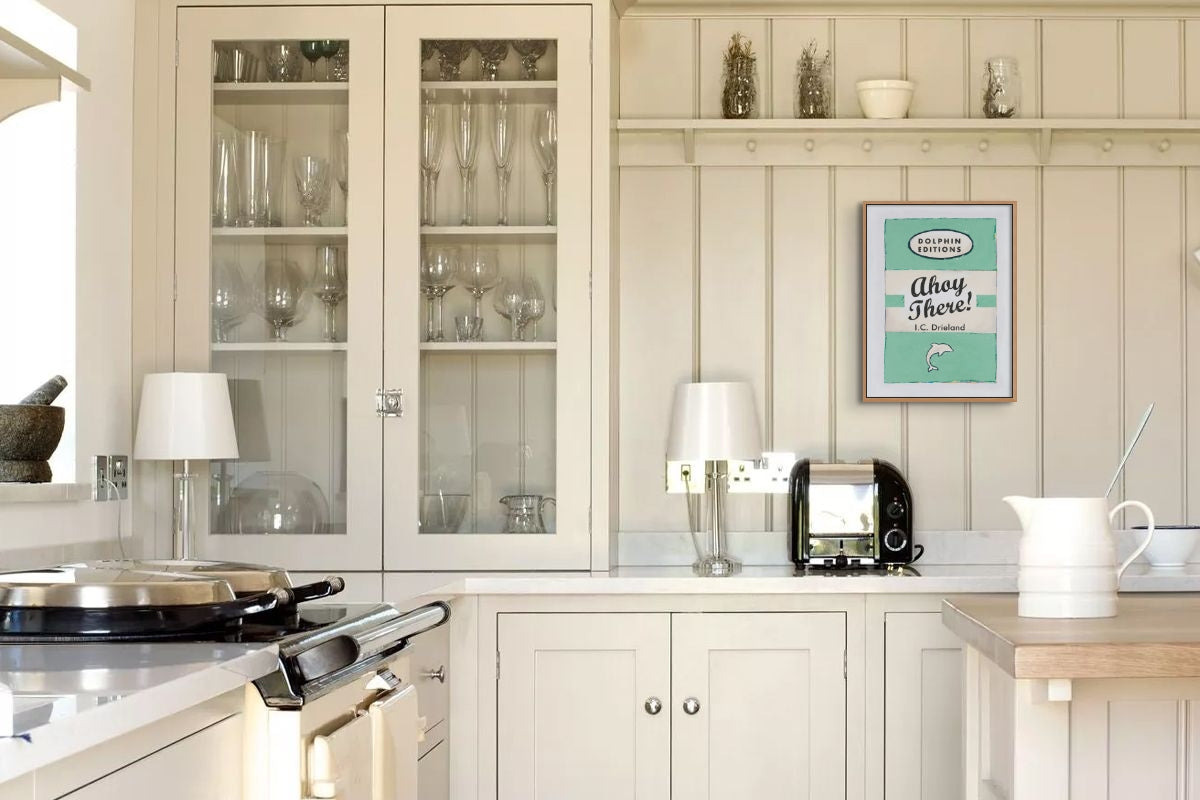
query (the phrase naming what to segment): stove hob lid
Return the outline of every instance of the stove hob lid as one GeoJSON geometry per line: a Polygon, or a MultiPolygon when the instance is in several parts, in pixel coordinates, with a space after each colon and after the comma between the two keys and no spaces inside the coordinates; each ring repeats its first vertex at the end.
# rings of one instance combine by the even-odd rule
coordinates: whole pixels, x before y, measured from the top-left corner
{"type": "Polygon", "coordinates": [[[229,584],[237,595],[262,592],[272,588],[292,589],[293,584],[286,570],[270,566],[232,562],[189,560],[140,560],[131,559],[93,561],[69,566],[86,568],[148,571],[223,580],[229,584]]]}
{"type": "Polygon", "coordinates": [[[0,608],[54,608],[95,609],[140,607],[197,606],[229,602],[235,599],[234,589],[222,578],[140,569],[83,564],[21,571],[0,573],[0,608]]]}

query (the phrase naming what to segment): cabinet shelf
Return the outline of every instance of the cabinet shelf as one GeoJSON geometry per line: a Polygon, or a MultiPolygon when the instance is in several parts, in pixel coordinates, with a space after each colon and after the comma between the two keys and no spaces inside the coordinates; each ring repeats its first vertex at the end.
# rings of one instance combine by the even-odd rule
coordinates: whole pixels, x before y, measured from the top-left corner
{"type": "Polygon", "coordinates": [[[213,102],[218,105],[252,104],[257,105],[275,105],[294,104],[298,105],[343,104],[348,102],[350,83],[346,82],[321,82],[302,81],[296,82],[213,83],[213,102]]]}
{"type": "Polygon", "coordinates": [[[420,230],[422,236],[429,238],[450,239],[469,242],[484,241],[494,241],[514,243],[553,242],[557,233],[557,226],[422,226],[420,230]]]}
{"type": "Polygon", "coordinates": [[[347,351],[347,343],[343,342],[239,342],[235,343],[214,343],[210,346],[213,352],[257,352],[268,353],[272,352],[295,353],[343,352],[347,351]]]}
{"type": "Polygon", "coordinates": [[[420,351],[454,354],[496,354],[549,353],[557,351],[557,342],[539,341],[530,342],[508,341],[486,341],[482,342],[421,342],[420,351]]]}
{"type": "Polygon", "coordinates": [[[345,226],[315,227],[298,226],[294,227],[212,227],[212,237],[216,240],[261,240],[268,244],[314,244],[345,241],[347,237],[347,230],[345,226]]]}
{"type": "Polygon", "coordinates": [[[557,82],[552,80],[510,80],[508,81],[422,81],[420,85],[423,92],[432,93],[438,102],[453,102],[461,98],[465,92],[493,94],[505,91],[512,102],[541,103],[554,102],[557,91],[557,82]]]}
{"type": "Polygon", "coordinates": [[[27,24],[23,26],[19,8],[8,9],[12,16],[0,9],[0,120],[27,108],[46,103],[60,101],[64,88],[89,92],[91,85],[88,78],[51,55],[25,35],[42,32],[34,30],[17,31],[17,28],[31,28],[27,24]]]}

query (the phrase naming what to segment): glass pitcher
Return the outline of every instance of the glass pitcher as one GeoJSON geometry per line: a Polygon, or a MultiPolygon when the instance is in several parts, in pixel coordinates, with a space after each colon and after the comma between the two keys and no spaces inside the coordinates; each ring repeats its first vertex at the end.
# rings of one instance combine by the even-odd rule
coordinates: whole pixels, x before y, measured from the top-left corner
{"type": "Polygon", "coordinates": [[[546,503],[555,504],[554,497],[532,494],[510,495],[501,498],[500,503],[506,507],[506,517],[503,533],[528,534],[547,533],[543,517],[543,511],[546,503]]]}

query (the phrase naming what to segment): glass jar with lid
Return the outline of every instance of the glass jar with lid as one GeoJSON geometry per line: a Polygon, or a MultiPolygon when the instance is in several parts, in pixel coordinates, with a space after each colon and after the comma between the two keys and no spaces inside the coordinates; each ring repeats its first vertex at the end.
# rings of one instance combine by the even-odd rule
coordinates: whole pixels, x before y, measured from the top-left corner
{"type": "Polygon", "coordinates": [[[1021,80],[1017,59],[1007,56],[997,56],[986,59],[983,80],[983,113],[986,118],[1009,118],[1017,115],[1021,99],[1021,80]]]}

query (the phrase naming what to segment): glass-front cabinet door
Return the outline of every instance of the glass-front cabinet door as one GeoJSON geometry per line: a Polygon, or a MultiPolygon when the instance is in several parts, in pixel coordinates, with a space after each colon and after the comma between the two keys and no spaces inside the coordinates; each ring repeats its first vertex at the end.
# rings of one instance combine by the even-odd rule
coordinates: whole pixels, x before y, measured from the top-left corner
{"type": "Polygon", "coordinates": [[[374,402],[382,374],[384,19],[383,7],[229,7],[180,9],[176,115],[176,369],[224,372],[228,376],[241,458],[210,464],[200,479],[196,549],[200,557],[269,563],[299,570],[379,570],[382,563],[381,424],[374,402]]]}
{"type": "Polygon", "coordinates": [[[403,396],[403,415],[384,420],[384,563],[387,570],[585,569],[589,566],[591,147],[590,11],[584,6],[437,6],[388,7],[386,80],[385,385],[403,396]]]}

